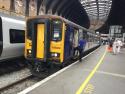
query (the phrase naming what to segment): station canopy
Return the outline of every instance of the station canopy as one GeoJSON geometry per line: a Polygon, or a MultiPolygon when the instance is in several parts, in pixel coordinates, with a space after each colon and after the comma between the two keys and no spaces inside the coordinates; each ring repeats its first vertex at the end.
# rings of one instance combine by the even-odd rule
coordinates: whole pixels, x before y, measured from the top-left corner
{"type": "Polygon", "coordinates": [[[112,0],[81,0],[81,3],[84,8],[86,11],[89,17],[90,21],[91,24],[90,29],[95,29],[95,30],[99,28],[104,24],[107,19],[109,15],[112,3],[112,0]]]}

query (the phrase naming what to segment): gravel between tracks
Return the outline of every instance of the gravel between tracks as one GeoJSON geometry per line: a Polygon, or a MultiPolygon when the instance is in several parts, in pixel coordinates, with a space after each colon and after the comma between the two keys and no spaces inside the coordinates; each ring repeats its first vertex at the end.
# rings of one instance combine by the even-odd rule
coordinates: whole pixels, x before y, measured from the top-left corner
{"type": "Polygon", "coordinates": [[[31,86],[37,82],[39,81],[35,79],[27,79],[27,80],[18,84],[11,87],[6,90],[1,91],[0,94],[16,94],[21,91],[31,86]]]}
{"type": "Polygon", "coordinates": [[[30,71],[26,68],[24,69],[23,69],[19,71],[14,72],[0,76],[0,89],[9,85],[20,80],[25,78],[30,75],[31,75],[30,71]]]}

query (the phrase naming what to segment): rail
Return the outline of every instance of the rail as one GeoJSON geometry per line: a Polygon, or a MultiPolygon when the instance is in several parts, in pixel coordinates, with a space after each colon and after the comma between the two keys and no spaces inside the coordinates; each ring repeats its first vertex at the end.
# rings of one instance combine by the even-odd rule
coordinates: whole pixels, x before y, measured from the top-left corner
{"type": "Polygon", "coordinates": [[[0,83],[1,81],[0,86],[0,91],[9,87],[13,85],[23,81],[31,77],[32,77],[32,75],[28,69],[26,68],[24,69],[23,69],[20,71],[15,72],[10,74],[6,74],[5,76],[1,76],[0,79],[0,83]]]}

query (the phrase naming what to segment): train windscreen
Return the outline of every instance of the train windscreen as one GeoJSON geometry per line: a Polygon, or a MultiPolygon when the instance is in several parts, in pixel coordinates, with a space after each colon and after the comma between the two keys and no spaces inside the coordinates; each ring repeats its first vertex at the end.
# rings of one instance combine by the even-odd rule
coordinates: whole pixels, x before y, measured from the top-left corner
{"type": "Polygon", "coordinates": [[[30,20],[28,20],[27,23],[27,38],[31,40],[32,36],[32,24],[30,20]]]}
{"type": "Polygon", "coordinates": [[[58,20],[53,20],[52,23],[52,40],[55,41],[60,41],[62,37],[62,21],[58,20]]]}

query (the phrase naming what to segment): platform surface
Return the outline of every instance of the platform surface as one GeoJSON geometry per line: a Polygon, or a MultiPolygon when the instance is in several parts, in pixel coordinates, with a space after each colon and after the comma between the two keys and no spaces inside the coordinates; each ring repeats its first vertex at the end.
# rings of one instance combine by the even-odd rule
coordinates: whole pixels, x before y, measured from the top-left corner
{"type": "Polygon", "coordinates": [[[106,48],[107,47],[103,46],[99,48],[94,52],[94,53],[90,55],[81,62],[79,62],[74,65],[66,70],[55,77],[51,79],[43,84],[34,89],[27,93],[30,94],[125,94],[125,49],[122,49],[120,53],[116,55],[112,54],[113,53],[106,52],[106,53],[103,59],[104,52],[105,53],[106,48]],[[86,81],[89,75],[90,76],[91,76],[84,88],[80,89],[82,93],[76,93],[79,89],[86,81]],[[97,64],[101,62],[99,66],[93,75],[91,75],[91,73],[96,66],[97,68],[97,64]],[[102,60],[102,63],[101,60],[102,58],[102,60]]]}

